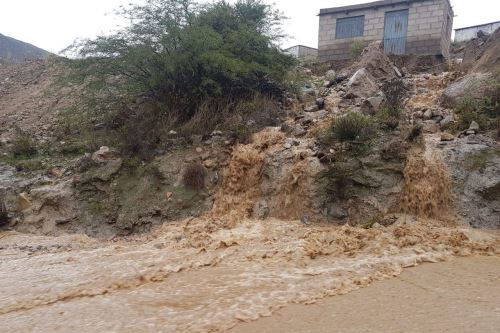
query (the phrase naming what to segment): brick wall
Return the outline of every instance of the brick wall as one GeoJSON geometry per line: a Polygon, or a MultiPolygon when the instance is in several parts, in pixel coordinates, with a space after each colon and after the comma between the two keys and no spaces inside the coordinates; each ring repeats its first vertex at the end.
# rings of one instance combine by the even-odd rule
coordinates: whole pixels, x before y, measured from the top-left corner
{"type": "Polygon", "coordinates": [[[357,41],[368,42],[376,40],[383,40],[384,34],[385,12],[408,9],[409,13],[408,22],[407,45],[406,54],[431,55],[441,55],[448,56],[453,18],[453,14],[448,0],[427,0],[422,1],[351,11],[346,14],[345,12],[320,15],[319,36],[319,57],[321,61],[347,59],[351,57],[351,45],[357,41]],[[365,15],[364,36],[346,39],[335,39],[336,23],[337,18],[360,16],[365,15]]]}

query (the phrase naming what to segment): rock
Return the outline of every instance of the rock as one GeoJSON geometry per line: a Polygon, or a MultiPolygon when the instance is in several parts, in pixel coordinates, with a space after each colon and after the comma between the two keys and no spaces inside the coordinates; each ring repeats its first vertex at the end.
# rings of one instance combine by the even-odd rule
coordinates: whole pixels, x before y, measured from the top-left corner
{"type": "Polygon", "coordinates": [[[453,116],[450,115],[443,118],[440,123],[441,128],[444,129],[451,125],[454,121],[454,120],[453,116]]]}
{"type": "Polygon", "coordinates": [[[286,149],[291,149],[292,147],[293,146],[289,143],[286,143],[282,146],[286,149]]]}
{"type": "Polygon", "coordinates": [[[204,161],[203,164],[207,169],[211,169],[215,167],[216,166],[216,162],[215,161],[211,159],[208,159],[204,161]]]}
{"type": "Polygon", "coordinates": [[[487,88],[491,85],[492,75],[488,73],[472,73],[449,85],[444,91],[440,99],[440,103],[445,107],[453,108],[464,98],[470,98],[479,100],[487,97],[488,92],[487,88]]]}
{"type": "Polygon", "coordinates": [[[197,153],[202,153],[203,152],[203,148],[199,147],[198,147],[195,149],[197,153]]]}
{"type": "Polygon", "coordinates": [[[211,134],[212,137],[217,136],[222,136],[223,134],[223,132],[219,130],[214,130],[211,134]]]}
{"type": "Polygon", "coordinates": [[[342,82],[348,79],[349,77],[346,75],[338,75],[335,79],[335,81],[337,84],[342,82]]]}
{"type": "Polygon", "coordinates": [[[173,130],[170,130],[168,133],[168,135],[173,136],[177,135],[177,132],[173,130]]]}
{"type": "Polygon", "coordinates": [[[475,135],[476,133],[476,131],[474,130],[466,130],[465,133],[465,135],[475,135]]]}
{"type": "Polygon", "coordinates": [[[253,214],[255,218],[260,219],[264,219],[268,217],[270,212],[270,210],[268,204],[265,200],[260,200],[256,202],[253,208],[253,214]]]}
{"type": "Polygon", "coordinates": [[[337,76],[336,72],[334,71],[336,70],[328,70],[325,75],[325,79],[329,81],[335,81],[337,76]]]}
{"type": "Polygon", "coordinates": [[[314,112],[319,111],[320,107],[316,104],[314,105],[309,106],[304,109],[305,112],[314,112]]]}
{"type": "Polygon", "coordinates": [[[289,134],[293,132],[294,128],[293,128],[288,124],[287,123],[283,123],[280,128],[281,132],[289,134]]]}
{"type": "Polygon", "coordinates": [[[494,141],[478,135],[474,137],[475,144],[470,144],[469,140],[456,140],[448,145],[442,150],[443,160],[447,165],[448,170],[453,181],[453,189],[455,196],[455,202],[454,206],[458,214],[463,217],[463,222],[467,223],[474,227],[483,228],[500,228],[500,152],[496,146],[494,141]]]}
{"type": "Polygon", "coordinates": [[[425,111],[423,115],[423,118],[426,120],[430,120],[433,116],[433,111],[429,109],[425,111]]]}
{"type": "Polygon", "coordinates": [[[307,96],[316,96],[316,92],[315,89],[308,87],[304,87],[303,89],[302,87],[301,93],[302,91],[302,95],[307,96]]]}
{"type": "Polygon", "coordinates": [[[341,207],[337,204],[333,203],[330,203],[327,208],[327,216],[338,220],[342,220],[348,217],[348,213],[341,207]]]}
{"type": "Polygon", "coordinates": [[[443,132],[441,135],[441,141],[452,141],[456,138],[453,135],[447,132],[443,132]]]}
{"type": "Polygon", "coordinates": [[[479,125],[476,121],[472,121],[470,125],[468,130],[473,131],[476,133],[480,130],[480,126],[479,125]]]}
{"type": "Polygon", "coordinates": [[[361,110],[364,114],[369,115],[373,115],[377,113],[379,111],[384,99],[380,96],[375,96],[367,99],[362,102],[361,106],[361,110]]]}
{"type": "Polygon", "coordinates": [[[111,160],[96,169],[91,170],[87,176],[87,180],[100,180],[106,182],[110,180],[114,175],[118,173],[121,168],[123,163],[122,159],[118,159],[114,160],[111,160]]]}
{"type": "Polygon", "coordinates": [[[361,68],[352,76],[347,85],[347,95],[353,98],[359,97],[368,98],[373,96],[380,90],[374,78],[365,68],[361,68]]]}
{"type": "Polygon", "coordinates": [[[115,160],[119,159],[119,152],[106,146],[103,146],[97,151],[93,153],[91,158],[94,162],[99,163],[105,163],[111,160],[115,160]]]}
{"type": "Polygon", "coordinates": [[[325,99],[323,98],[317,98],[316,101],[316,105],[320,108],[318,109],[323,109],[325,105],[325,99]]]}
{"type": "Polygon", "coordinates": [[[294,129],[292,133],[295,136],[299,137],[304,135],[308,132],[302,127],[303,126],[297,125],[294,129]]]}

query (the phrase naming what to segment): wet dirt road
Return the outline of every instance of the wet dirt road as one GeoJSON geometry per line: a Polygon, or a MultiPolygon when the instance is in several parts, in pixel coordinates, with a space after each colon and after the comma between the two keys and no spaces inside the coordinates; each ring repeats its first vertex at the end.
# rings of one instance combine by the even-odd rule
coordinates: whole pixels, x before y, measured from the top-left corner
{"type": "Polygon", "coordinates": [[[335,332],[350,333],[387,333],[414,332],[495,333],[500,332],[500,257],[471,257],[454,259],[446,263],[426,264],[406,270],[399,276],[395,278],[376,282],[371,286],[340,296],[324,299],[313,305],[290,305],[268,317],[250,323],[240,324],[228,332],[235,333],[266,333],[277,332],[300,333],[331,333],[335,332]]]}

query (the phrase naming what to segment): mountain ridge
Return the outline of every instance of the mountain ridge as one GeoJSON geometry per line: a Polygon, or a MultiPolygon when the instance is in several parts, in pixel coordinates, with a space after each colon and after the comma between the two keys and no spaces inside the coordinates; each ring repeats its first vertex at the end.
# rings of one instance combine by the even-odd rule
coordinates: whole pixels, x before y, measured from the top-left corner
{"type": "Polygon", "coordinates": [[[21,63],[27,60],[42,59],[47,58],[50,54],[49,52],[31,44],[24,42],[8,36],[4,35],[0,33],[0,62],[15,63],[21,63]]]}

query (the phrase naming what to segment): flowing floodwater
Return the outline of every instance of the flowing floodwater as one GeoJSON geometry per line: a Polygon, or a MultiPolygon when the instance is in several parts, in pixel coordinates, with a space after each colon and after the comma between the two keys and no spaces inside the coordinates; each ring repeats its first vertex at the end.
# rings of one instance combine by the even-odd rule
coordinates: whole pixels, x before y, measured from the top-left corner
{"type": "Polygon", "coordinates": [[[0,317],[3,332],[66,332],[73,330],[80,332],[205,332],[223,331],[235,325],[239,321],[247,321],[270,315],[273,311],[290,303],[310,303],[329,295],[341,294],[368,284],[374,281],[399,274],[402,268],[416,265],[420,262],[434,262],[444,260],[453,255],[467,255],[473,253],[489,254],[498,253],[500,246],[497,238],[478,232],[441,227],[432,221],[422,221],[417,224],[405,224],[402,220],[390,228],[366,230],[344,227],[319,226],[307,227],[295,222],[274,220],[260,221],[247,220],[230,229],[222,228],[217,220],[203,220],[199,219],[162,227],[151,235],[103,243],[81,236],[69,236],[54,238],[27,236],[9,232],[0,235],[0,317]]]}
{"type": "Polygon", "coordinates": [[[417,149],[411,153],[406,167],[401,210],[412,215],[394,214],[395,222],[392,226],[363,229],[348,226],[306,225],[296,220],[307,202],[299,191],[308,187],[308,164],[304,161],[295,161],[284,181],[270,197],[274,216],[291,218],[287,221],[271,218],[261,221],[249,219],[250,211],[261,196],[262,171],[265,155],[273,152],[285,137],[277,131],[262,131],[250,146],[236,146],[212,211],[204,217],[163,225],[150,234],[106,241],[100,241],[79,235],[50,238],[8,232],[0,233],[0,317],[2,332],[222,332],[242,321],[250,321],[266,316],[291,303],[312,303],[327,296],[343,294],[376,281],[400,274],[403,268],[415,266],[423,262],[439,262],[455,256],[500,254],[500,237],[495,233],[461,228],[447,220],[452,210],[450,182],[444,165],[437,156],[417,149]]]}

